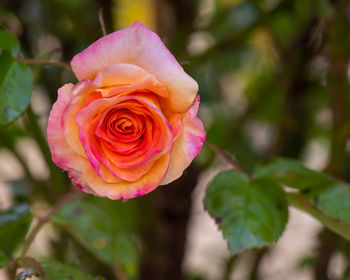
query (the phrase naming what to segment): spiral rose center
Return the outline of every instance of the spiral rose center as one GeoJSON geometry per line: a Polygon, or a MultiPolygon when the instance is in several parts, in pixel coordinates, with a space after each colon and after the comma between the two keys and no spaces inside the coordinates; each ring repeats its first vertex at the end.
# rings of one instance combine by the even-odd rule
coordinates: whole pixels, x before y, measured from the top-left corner
{"type": "Polygon", "coordinates": [[[125,134],[129,134],[133,132],[135,127],[134,126],[133,122],[126,117],[120,117],[115,123],[115,129],[120,133],[125,134]]]}
{"type": "Polygon", "coordinates": [[[122,119],[119,119],[116,125],[116,129],[121,133],[129,133],[133,131],[134,127],[133,123],[129,120],[125,118],[120,118],[122,119]]]}
{"type": "Polygon", "coordinates": [[[111,140],[118,141],[127,142],[134,141],[142,137],[144,130],[144,125],[145,127],[143,116],[136,114],[128,109],[112,109],[105,117],[103,121],[105,129],[107,133],[111,140]]]}
{"type": "Polygon", "coordinates": [[[147,162],[147,168],[142,167],[144,172],[153,166],[154,162],[151,158],[157,159],[171,148],[172,141],[172,132],[170,126],[165,117],[156,105],[148,100],[154,101],[146,94],[146,98],[131,96],[118,97],[102,99],[90,104],[86,108],[77,119],[78,124],[83,123],[89,123],[89,126],[80,126],[84,131],[80,130],[81,141],[87,144],[91,150],[91,155],[89,159],[95,167],[100,163],[105,165],[115,176],[122,176],[120,168],[135,168],[141,166],[147,162]],[[105,110],[96,111],[98,103],[103,103],[105,110]]]}

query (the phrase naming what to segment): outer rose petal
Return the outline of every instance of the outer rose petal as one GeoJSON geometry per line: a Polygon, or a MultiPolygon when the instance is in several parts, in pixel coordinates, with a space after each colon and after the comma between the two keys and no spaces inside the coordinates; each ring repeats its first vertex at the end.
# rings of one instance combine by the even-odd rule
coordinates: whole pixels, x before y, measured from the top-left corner
{"type": "MultiPolygon", "coordinates": [[[[163,97],[168,97],[168,93],[165,87],[152,75],[136,65],[123,63],[113,64],[115,65],[108,66],[99,71],[93,83],[99,87],[112,87],[119,86],[119,91],[131,91],[147,89],[163,97]]],[[[105,93],[103,97],[107,97],[105,93]]]]}
{"type": "Polygon", "coordinates": [[[125,181],[120,183],[109,183],[101,179],[96,173],[89,162],[85,159],[81,157],[82,175],[84,180],[89,188],[88,192],[92,193],[92,192],[100,196],[105,196],[111,199],[118,199],[125,200],[136,197],[144,195],[148,193],[157,188],[167,172],[170,160],[170,155],[167,153],[157,160],[151,171],[145,175],[139,180],[134,182],[129,182],[125,181]]]}
{"type": "Polygon", "coordinates": [[[202,123],[200,119],[196,117],[198,111],[199,103],[199,97],[198,95],[194,103],[187,112],[183,116],[182,130],[182,134],[177,138],[174,144],[171,154],[171,160],[168,171],[166,175],[161,184],[164,185],[169,183],[175,180],[181,176],[185,168],[187,168],[197,154],[200,152],[205,140],[206,134],[202,123]]]}
{"type": "MultiPolygon", "coordinates": [[[[74,170],[70,170],[69,173],[69,175],[73,183],[79,188],[85,192],[91,194],[98,195],[94,190],[90,188],[83,176],[82,172],[79,172],[74,170]]],[[[83,158],[80,158],[80,160],[83,160],[83,158]]]]}
{"type": "Polygon", "coordinates": [[[185,112],[193,102],[198,90],[198,85],[191,77],[184,72],[182,68],[173,56],[164,45],[158,36],[140,22],[136,22],[124,29],[115,32],[103,37],[95,42],[82,52],[78,54],[72,59],[71,63],[73,71],[79,80],[84,79],[88,79],[93,80],[99,71],[105,67],[119,63],[127,63],[139,66],[156,77],[166,88],[169,95],[167,99],[164,99],[164,103],[171,111],[178,112],[185,112]]]}
{"type": "Polygon", "coordinates": [[[83,80],[73,86],[71,90],[71,94],[73,99],[68,103],[66,107],[62,113],[62,126],[65,138],[67,143],[70,147],[74,151],[84,157],[86,157],[85,153],[78,136],[78,126],[75,121],[75,118],[77,114],[82,108],[91,92],[97,89],[97,87],[93,85],[91,81],[83,80]]]}
{"type": "Polygon", "coordinates": [[[48,122],[47,131],[48,142],[52,155],[52,159],[56,165],[60,167],[65,170],[73,169],[76,170],[80,170],[79,157],[70,147],[67,143],[65,139],[63,128],[62,119],[62,115],[67,105],[71,101],[72,97],[71,89],[73,88],[73,84],[66,84],[58,90],[58,98],[51,110],[48,122]]]}

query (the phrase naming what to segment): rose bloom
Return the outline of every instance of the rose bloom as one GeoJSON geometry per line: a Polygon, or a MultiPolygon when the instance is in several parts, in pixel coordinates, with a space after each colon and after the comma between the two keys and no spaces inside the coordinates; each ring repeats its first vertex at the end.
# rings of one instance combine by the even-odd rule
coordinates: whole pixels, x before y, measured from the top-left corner
{"type": "Polygon", "coordinates": [[[114,199],[124,200],[147,194],[160,185],[168,184],[181,176],[184,170],[200,151],[205,140],[205,132],[201,121],[196,117],[199,104],[198,85],[182,68],[157,35],[138,21],[130,26],[103,37],[75,56],[71,62],[72,69],[79,81],[76,85],[66,84],[58,90],[58,98],[50,113],[47,130],[48,141],[55,164],[68,172],[73,182],[85,192],[114,199]]]}

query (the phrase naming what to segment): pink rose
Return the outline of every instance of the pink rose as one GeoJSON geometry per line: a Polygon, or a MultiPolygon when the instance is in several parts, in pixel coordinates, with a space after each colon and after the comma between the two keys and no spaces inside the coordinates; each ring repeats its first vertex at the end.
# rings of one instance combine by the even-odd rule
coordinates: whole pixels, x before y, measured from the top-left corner
{"type": "Polygon", "coordinates": [[[73,58],[70,64],[79,81],[76,85],[66,84],[58,90],[58,98],[51,111],[48,123],[47,133],[53,161],[61,168],[68,171],[73,182],[85,192],[114,199],[128,199],[147,194],[160,185],[168,184],[181,176],[184,170],[200,151],[205,140],[205,133],[202,123],[196,116],[199,104],[198,85],[183,69],[157,36],[140,22],[136,22],[130,26],[103,37],[73,58]]]}

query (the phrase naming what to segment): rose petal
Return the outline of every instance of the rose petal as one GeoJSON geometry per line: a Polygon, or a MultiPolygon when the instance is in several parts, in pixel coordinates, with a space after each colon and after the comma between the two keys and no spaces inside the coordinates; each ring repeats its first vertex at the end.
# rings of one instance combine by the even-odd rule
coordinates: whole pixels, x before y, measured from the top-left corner
{"type": "MultiPolygon", "coordinates": [[[[83,176],[83,173],[78,171],[73,170],[69,170],[69,176],[74,184],[80,189],[87,193],[95,195],[99,195],[92,189],[91,189],[85,180],[83,176]]],[[[80,160],[85,160],[85,161],[87,160],[81,157],[80,156],[80,160]]],[[[79,164],[80,166],[80,163],[79,164]]]]}
{"type": "MultiPolygon", "coordinates": [[[[79,136],[79,131],[78,133],[79,128],[75,121],[75,118],[78,112],[80,111],[87,101],[89,96],[93,91],[98,88],[90,82],[92,81],[87,80],[83,80],[78,83],[72,88],[72,92],[73,98],[66,107],[62,115],[62,119],[64,134],[67,143],[70,147],[72,149],[77,153],[84,157],[86,157],[85,153],[80,141],[79,136]]],[[[93,100],[93,98],[90,98],[90,102],[93,100]]]]}
{"type": "Polygon", "coordinates": [[[188,111],[184,114],[183,119],[182,126],[182,133],[175,142],[171,154],[171,162],[169,166],[169,169],[164,179],[161,184],[164,185],[169,183],[175,180],[181,176],[183,172],[190,164],[196,155],[200,152],[203,145],[205,141],[206,134],[202,123],[200,119],[196,117],[198,111],[199,103],[199,95],[193,104],[188,111]]]}
{"type": "Polygon", "coordinates": [[[182,68],[173,56],[164,45],[156,33],[151,31],[140,22],[136,22],[128,27],[105,36],[95,42],[82,52],[76,55],[71,61],[72,69],[79,80],[84,79],[94,80],[99,71],[108,66],[119,63],[135,64],[156,77],[166,88],[169,95],[167,99],[164,99],[164,104],[171,110],[175,112],[184,112],[193,102],[198,90],[198,85],[191,77],[184,72],[182,68]]]}
{"type": "Polygon", "coordinates": [[[71,91],[73,87],[73,84],[66,84],[58,90],[58,97],[51,110],[48,121],[47,131],[48,143],[51,151],[52,157],[53,162],[58,166],[65,170],[73,169],[80,170],[79,157],[71,148],[67,143],[64,134],[62,122],[62,115],[66,107],[72,99],[72,95],[71,91]]]}
{"type": "MultiPolygon", "coordinates": [[[[127,92],[147,89],[154,93],[155,93],[162,97],[168,97],[168,93],[165,87],[154,77],[156,76],[150,74],[140,67],[132,64],[119,63],[104,68],[98,72],[96,77],[93,82],[96,86],[100,87],[115,87],[119,86],[119,92],[127,92]]],[[[104,97],[108,97],[105,94],[104,97]]]]}
{"type": "Polygon", "coordinates": [[[89,162],[83,159],[81,162],[83,177],[88,187],[94,191],[97,195],[101,196],[105,196],[111,199],[120,199],[125,200],[144,195],[148,193],[157,188],[159,184],[164,177],[169,165],[170,159],[169,152],[157,160],[152,169],[152,170],[137,181],[133,182],[128,182],[126,181],[118,183],[109,183],[101,179],[96,173],[89,162]]]}
{"type": "Polygon", "coordinates": [[[172,113],[167,116],[168,121],[172,128],[173,132],[173,140],[175,141],[182,132],[182,115],[179,113],[172,113]]]}

